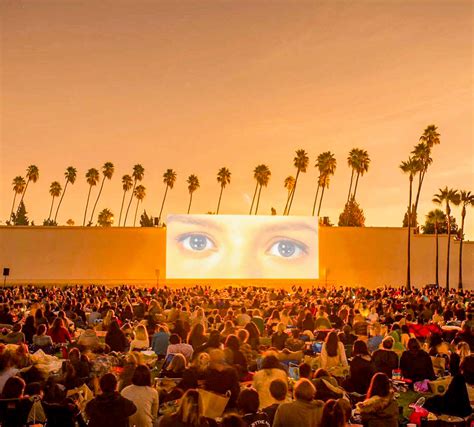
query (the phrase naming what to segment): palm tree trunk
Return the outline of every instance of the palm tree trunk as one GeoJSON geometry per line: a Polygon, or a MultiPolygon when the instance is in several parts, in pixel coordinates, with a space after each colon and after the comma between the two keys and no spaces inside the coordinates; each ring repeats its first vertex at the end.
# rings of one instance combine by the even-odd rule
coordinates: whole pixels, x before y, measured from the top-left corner
{"type": "Polygon", "coordinates": [[[126,190],[124,190],[124,192],[122,200],[120,212],[118,225],[120,228],[121,219],[124,203],[125,198],[126,194],[126,190]]]}
{"type": "Polygon", "coordinates": [[[358,171],[356,178],[356,180],[354,188],[354,192],[352,196],[355,200],[358,184],[358,182],[360,174],[358,171]]]}
{"type": "Polygon", "coordinates": [[[135,228],[136,222],[137,214],[140,200],[138,199],[137,198],[136,211],[135,209],[134,221],[133,225],[135,228]]]}
{"type": "Polygon", "coordinates": [[[436,249],[436,260],[435,264],[436,268],[435,282],[437,287],[439,287],[439,245],[438,228],[438,224],[439,223],[435,222],[435,229],[436,249]]]}
{"type": "Polygon", "coordinates": [[[464,236],[464,232],[465,212],[463,207],[462,217],[461,232],[461,236],[459,254],[459,270],[458,285],[458,289],[461,290],[463,289],[462,276],[462,253],[464,236]]]}
{"type": "Polygon", "coordinates": [[[448,234],[447,251],[447,255],[446,276],[446,291],[449,292],[449,283],[450,263],[450,253],[451,233],[451,227],[450,212],[450,208],[448,202],[447,204],[447,209],[446,207],[447,217],[448,234]]]}
{"type": "Polygon", "coordinates": [[[286,215],[288,207],[289,201],[290,200],[293,189],[292,187],[292,189],[288,191],[288,194],[287,199],[283,213],[283,215],[286,215]]]}
{"type": "Polygon", "coordinates": [[[216,214],[220,213],[219,212],[221,200],[222,195],[224,186],[222,185],[221,184],[221,189],[217,207],[216,214]]]}
{"type": "Polygon", "coordinates": [[[128,215],[129,210],[133,199],[134,191],[136,187],[137,180],[135,178],[134,180],[134,184],[131,192],[131,196],[127,207],[126,213],[124,218],[124,222],[123,226],[126,226],[126,223],[128,215]]]}
{"type": "Polygon", "coordinates": [[[413,180],[411,174],[410,177],[410,186],[409,195],[408,218],[408,228],[407,251],[407,280],[406,284],[407,290],[411,290],[411,215],[412,193],[412,184],[413,180]]]}
{"type": "Polygon", "coordinates": [[[161,217],[165,202],[167,194],[168,188],[170,186],[166,185],[166,187],[162,203],[158,219],[158,224],[160,223],[161,217]]]}
{"type": "Polygon", "coordinates": [[[325,186],[323,186],[322,189],[321,198],[320,196],[320,201],[318,209],[318,217],[319,217],[322,204],[323,196],[324,196],[325,186]]]}
{"type": "Polygon", "coordinates": [[[354,168],[352,168],[351,178],[350,183],[349,191],[348,195],[347,202],[348,203],[350,199],[352,187],[353,181],[354,172],[354,168]]]}
{"type": "Polygon", "coordinates": [[[318,183],[317,190],[315,196],[313,205],[312,216],[316,215],[315,214],[315,212],[317,201],[318,196],[320,187],[319,183],[319,179],[318,178],[318,183]]]}
{"type": "Polygon", "coordinates": [[[414,213],[416,219],[416,217],[418,204],[422,186],[424,178],[426,172],[421,171],[419,175],[419,180],[416,198],[415,200],[414,213]]]}
{"type": "Polygon", "coordinates": [[[296,188],[299,175],[300,171],[300,169],[298,169],[295,179],[295,183],[292,191],[291,198],[290,202],[289,202],[287,214],[288,215],[290,214],[291,206],[292,208],[292,203],[293,201],[296,188]]]}
{"type": "Polygon", "coordinates": [[[258,186],[258,182],[257,180],[256,186],[255,188],[253,197],[249,213],[250,216],[252,213],[253,208],[255,199],[257,192],[258,186]]]}
{"type": "Polygon", "coordinates": [[[16,198],[17,194],[16,190],[15,192],[14,190],[14,195],[12,207],[11,212],[9,218],[10,221],[14,220],[13,219],[13,215],[15,203],[16,198]]]}
{"type": "Polygon", "coordinates": [[[259,205],[260,197],[262,189],[262,185],[260,185],[260,186],[257,199],[256,207],[255,211],[255,215],[257,215],[259,205]]]}
{"type": "Polygon", "coordinates": [[[28,180],[27,180],[25,188],[22,194],[22,196],[19,203],[17,210],[17,214],[18,214],[18,210],[20,206],[24,199],[24,197],[26,193],[30,180],[28,177],[28,180]]]}
{"type": "Polygon", "coordinates": [[[90,196],[92,188],[92,186],[91,184],[88,193],[88,195],[86,205],[84,216],[83,222],[83,226],[85,226],[86,219],[88,207],[90,196]]]}
{"type": "Polygon", "coordinates": [[[54,201],[54,195],[52,198],[51,208],[50,206],[50,212],[48,218],[48,222],[51,218],[52,212],[54,201]]]}
{"type": "Polygon", "coordinates": [[[65,186],[58,204],[55,215],[54,220],[54,222],[56,222],[58,213],[63,199],[69,182],[70,181],[66,179],[66,181],[65,186]]]}
{"type": "Polygon", "coordinates": [[[190,198],[188,207],[187,214],[191,213],[190,212],[191,204],[192,202],[193,192],[190,192],[190,198]]]}
{"type": "Polygon", "coordinates": [[[90,219],[90,222],[88,223],[92,224],[93,220],[93,216],[98,202],[102,192],[103,187],[105,180],[105,176],[104,174],[103,178],[99,192],[94,205],[93,208],[90,219]]]}

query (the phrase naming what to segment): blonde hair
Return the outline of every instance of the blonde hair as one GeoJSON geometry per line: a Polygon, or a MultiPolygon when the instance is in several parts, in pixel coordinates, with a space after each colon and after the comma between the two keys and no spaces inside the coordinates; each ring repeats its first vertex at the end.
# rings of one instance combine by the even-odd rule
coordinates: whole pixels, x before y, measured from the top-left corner
{"type": "Polygon", "coordinates": [[[460,361],[461,363],[464,359],[465,358],[471,354],[470,348],[469,344],[463,341],[462,341],[458,343],[456,347],[456,353],[458,353],[460,357],[460,361]]]}
{"type": "Polygon", "coordinates": [[[208,353],[202,352],[196,356],[196,357],[193,362],[193,366],[195,366],[199,371],[203,371],[207,369],[210,363],[210,357],[208,353]]]}
{"type": "Polygon", "coordinates": [[[139,324],[135,329],[135,339],[142,341],[148,341],[149,337],[148,338],[148,333],[146,328],[143,324],[139,324]]]}
{"type": "Polygon", "coordinates": [[[280,333],[284,333],[286,329],[286,327],[284,323],[283,322],[279,322],[281,323],[278,323],[277,328],[277,332],[280,333]]]}
{"type": "Polygon", "coordinates": [[[173,372],[184,370],[186,367],[186,360],[185,356],[179,353],[176,353],[173,358],[168,368],[169,371],[175,371],[173,372]]]}

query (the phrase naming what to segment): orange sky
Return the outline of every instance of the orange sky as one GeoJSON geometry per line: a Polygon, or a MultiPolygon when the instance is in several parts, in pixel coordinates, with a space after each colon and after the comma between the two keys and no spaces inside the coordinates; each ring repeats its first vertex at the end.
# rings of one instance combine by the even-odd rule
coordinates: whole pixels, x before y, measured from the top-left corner
{"type": "MultiPolygon", "coordinates": [[[[432,208],[431,197],[441,185],[473,190],[473,9],[471,1],[350,1],[186,1],[182,2],[120,1],[25,1],[1,0],[1,117],[0,216],[7,219],[12,201],[11,180],[33,162],[40,167],[40,181],[29,189],[25,200],[31,217],[39,225],[48,215],[50,200],[48,189],[52,180],[63,182],[64,169],[71,164],[79,169],[80,180],[68,189],[59,218],[63,224],[70,217],[80,224],[88,188],[83,177],[86,170],[112,160],[117,168],[112,182],[106,182],[98,210],[108,206],[118,216],[121,199],[121,178],[136,163],[144,164],[147,193],[143,208],[157,215],[164,189],[160,178],[167,167],[178,171],[177,185],[169,194],[165,212],[186,212],[188,199],[185,178],[193,172],[199,176],[202,188],[195,193],[192,212],[199,213],[215,210],[219,190],[215,177],[218,168],[225,165],[232,171],[232,182],[223,195],[221,213],[247,213],[254,186],[252,171],[256,164],[266,162],[272,170],[270,185],[263,191],[260,212],[268,214],[272,205],[281,213],[285,203],[284,177],[295,172],[291,162],[296,148],[308,150],[312,166],[318,153],[331,149],[339,162],[321,211],[335,223],[346,199],[350,175],[345,158],[352,147],[366,148],[372,159],[370,170],[361,180],[357,196],[370,226],[399,226],[407,203],[408,179],[398,168],[428,123],[439,126],[442,144],[433,149],[434,162],[427,175],[419,209],[421,218],[432,208]]],[[[311,214],[317,172],[313,166],[299,181],[292,213],[311,214]]],[[[474,212],[468,212],[468,237],[474,238],[474,212]]]]}

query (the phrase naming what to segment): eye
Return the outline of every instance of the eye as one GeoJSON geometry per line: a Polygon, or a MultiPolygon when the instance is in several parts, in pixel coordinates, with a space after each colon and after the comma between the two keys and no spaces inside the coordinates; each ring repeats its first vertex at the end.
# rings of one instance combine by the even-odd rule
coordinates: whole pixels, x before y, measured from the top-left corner
{"type": "Polygon", "coordinates": [[[288,258],[297,258],[303,255],[306,251],[306,245],[305,245],[294,240],[282,239],[272,244],[268,252],[271,255],[279,257],[288,258]]]}
{"type": "Polygon", "coordinates": [[[199,234],[193,233],[195,234],[187,234],[178,238],[178,240],[184,248],[190,251],[200,252],[205,250],[209,250],[215,248],[215,244],[210,238],[203,234],[199,234]]]}

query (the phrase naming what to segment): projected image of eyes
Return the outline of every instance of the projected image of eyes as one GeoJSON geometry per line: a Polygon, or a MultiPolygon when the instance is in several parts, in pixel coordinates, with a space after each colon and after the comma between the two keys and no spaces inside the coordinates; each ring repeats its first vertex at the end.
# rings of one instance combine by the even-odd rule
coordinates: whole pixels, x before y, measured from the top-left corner
{"type": "Polygon", "coordinates": [[[279,256],[286,258],[298,257],[305,254],[306,247],[303,243],[290,240],[281,240],[271,246],[269,253],[272,255],[279,256]]]}
{"type": "Polygon", "coordinates": [[[318,278],[318,231],[317,218],[311,217],[241,216],[186,215],[169,215],[167,221],[167,278],[318,278]]]}
{"type": "Polygon", "coordinates": [[[190,234],[179,237],[178,240],[182,245],[186,249],[192,251],[205,251],[203,250],[214,248],[214,244],[210,238],[204,235],[200,234],[190,234]]]}

